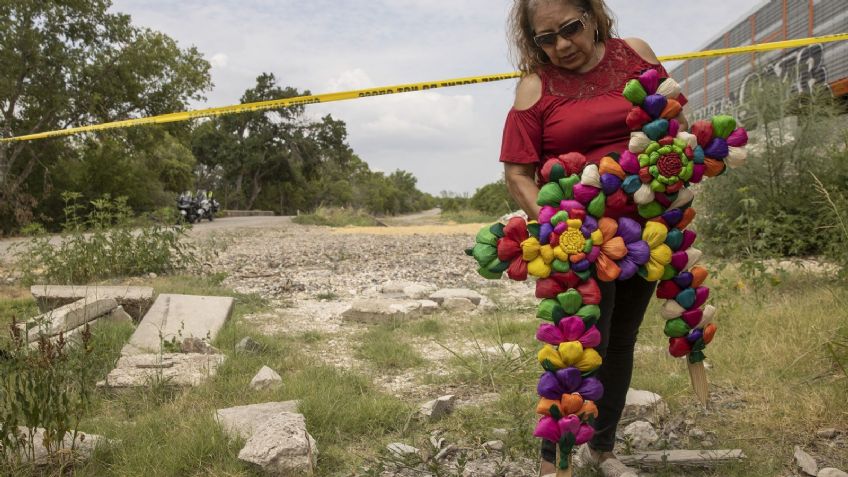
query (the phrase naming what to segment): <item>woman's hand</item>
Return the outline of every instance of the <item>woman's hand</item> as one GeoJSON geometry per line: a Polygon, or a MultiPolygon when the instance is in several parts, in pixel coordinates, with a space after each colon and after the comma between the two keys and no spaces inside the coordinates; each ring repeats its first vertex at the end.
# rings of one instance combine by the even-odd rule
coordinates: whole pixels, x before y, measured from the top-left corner
{"type": "Polygon", "coordinates": [[[536,204],[536,201],[539,190],[535,180],[536,168],[536,164],[504,163],[505,177],[505,181],[510,194],[524,211],[527,215],[529,220],[537,220],[541,207],[536,204]]]}

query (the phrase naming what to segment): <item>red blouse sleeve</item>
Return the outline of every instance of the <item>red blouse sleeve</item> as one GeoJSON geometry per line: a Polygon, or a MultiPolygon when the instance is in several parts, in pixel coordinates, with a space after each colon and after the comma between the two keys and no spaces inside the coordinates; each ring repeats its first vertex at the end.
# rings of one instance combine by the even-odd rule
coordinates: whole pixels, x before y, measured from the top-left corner
{"type": "Polygon", "coordinates": [[[510,163],[535,163],[539,161],[542,154],[542,145],[543,119],[539,107],[539,102],[527,110],[511,109],[507,116],[503,133],[500,161],[510,163]]]}

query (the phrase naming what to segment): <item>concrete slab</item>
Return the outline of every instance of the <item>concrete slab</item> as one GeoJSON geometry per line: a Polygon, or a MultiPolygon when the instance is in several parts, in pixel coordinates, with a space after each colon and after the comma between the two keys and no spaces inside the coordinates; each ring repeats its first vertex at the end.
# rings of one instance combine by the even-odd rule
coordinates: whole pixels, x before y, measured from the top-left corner
{"type": "Polygon", "coordinates": [[[217,368],[225,362],[227,356],[219,354],[171,353],[122,356],[118,361],[116,367],[109,373],[104,381],[98,383],[98,387],[125,388],[147,386],[157,380],[161,380],[171,386],[186,387],[199,385],[217,373],[217,368]]]}
{"type": "Polygon", "coordinates": [[[49,337],[68,332],[115,310],[119,305],[113,298],[96,299],[88,297],[72,303],[65,305],[43,314],[31,320],[27,327],[28,331],[27,336],[29,342],[35,342],[42,334],[49,337]]]}
{"type": "Polygon", "coordinates": [[[74,285],[70,286],[50,285],[33,285],[30,290],[41,312],[46,312],[55,308],[89,297],[98,299],[103,298],[114,298],[136,322],[140,321],[153,302],[154,290],[149,287],[125,286],[84,286],[74,285]]]}
{"type": "Polygon", "coordinates": [[[255,433],[259,426],[273,416],[282,413],[296,413],[300,401],[292,400],[294,401],[272,402],[239,406],[217,410],[215,414],[215,418],[221,425],[225,432],[233,438],[240,437],[244,439],[248,439],[255,433]]]}
{"type": "Polygon", "coordinates": [[[122,350],[122,356],[128,356],[152,353],[157,354],[161,352],[163,341],[173,341],[180,343],[187,338],[205,339],[211,343],[232,313],[234,301],[232,297],[219,297],[160,294],[122,350]]]}

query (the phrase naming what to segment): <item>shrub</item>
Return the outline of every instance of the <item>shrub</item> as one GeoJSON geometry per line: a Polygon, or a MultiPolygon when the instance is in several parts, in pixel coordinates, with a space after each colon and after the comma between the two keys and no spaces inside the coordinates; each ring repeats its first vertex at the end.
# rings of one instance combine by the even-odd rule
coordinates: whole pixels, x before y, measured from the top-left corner
{"type": "Polygon", "coordinates": [[[84,207],[77,202],[81,196],[75,193],[64,193],[66,219],[63,233],[57,240],[48,236],[39,236],[20,246],[16,252],[16,264],[22,275],[23,283],[30,284],[43,279],[58,284],[79,284],[107,278],[144,275],[150,273],[165,274],[197,264],[194,247],[184,241],[187,228],[180,226],[171,226],[156,222],[134,227],[131,212],[123,198],[113,199],[107,196],[90,202],[93,208],[84,215],[80,214],[84,207]]]}

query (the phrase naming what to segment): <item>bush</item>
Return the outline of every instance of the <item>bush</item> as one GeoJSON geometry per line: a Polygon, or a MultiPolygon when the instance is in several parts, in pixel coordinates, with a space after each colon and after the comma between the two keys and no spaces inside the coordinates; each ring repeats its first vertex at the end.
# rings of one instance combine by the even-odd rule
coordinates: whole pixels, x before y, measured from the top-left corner
{"type": "Polygon", "coordinates": [[[187,228],[180,226],[172,226],[154,222],[139,226],[133,226],[131,213],[124,198],[113,199],[107,196],[90,202],[92,209],[84,216],[79,215],[84,206],[77,204],[82,195],[75,193],[64,193],[66,219],[63,232],[57,244],[50,236],[39,236],[24,244],[16,252],[16,266],[20,270],[24,284],[31,284],[37,281],[48,281],[55,284],[79,284],[108,278],[145,275],[151,273],[164,274],[186,268],[197,263],[194,247],[184,241],[187,228]]]}
{"type": "Polygon", "coordinates": [[[380,224],[376,219],[361,209],[355,209],[339,207],[319,207],[313,213],[299,215],[292,220],[296,223],[303,225],[318,225],[335,227],[354,226],[375,226],[380,224]]]}
{"type": "Polygon", "coordinates": [[[834,218],[830,207],[824,203],[813,178],[819,177],[824,188],[839,196],[848,192],[848,171],[844,166],[848,158],[848,133],[840,106],[826,89],[804,96],[793,95],[788,84],[775,80],[762,83],[762,88],[751,93],[749,101],[743,107],[749,124],[757,125],[750,130],[749,158],[745,167],[730,171],[718,181],[706,181],[698,199],[699,209],[704,211],[697,224],[706,245],[713,253],[727,257],[809,256],[826,254],[833,241],[834,218]]]}
{"type": "Polygon", "coordinates": [[[502,179],[493,183],[485,185],[477,189],[475,193],[470,200],[470,207],[490,215],[498,217],[518,209],[518,205],[509,193],[505,181],[502,179]]]}

